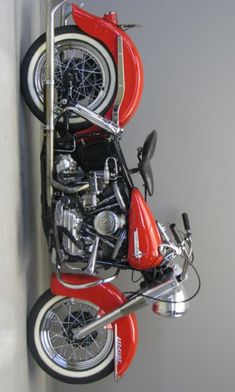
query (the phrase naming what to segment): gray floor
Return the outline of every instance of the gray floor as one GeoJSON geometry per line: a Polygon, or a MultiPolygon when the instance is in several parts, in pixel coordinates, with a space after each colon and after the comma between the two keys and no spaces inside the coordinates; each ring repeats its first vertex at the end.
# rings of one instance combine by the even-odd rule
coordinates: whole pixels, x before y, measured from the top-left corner
{"type": "Polygon", "coordinates": [[[48,277],[45,253],[41,231],[40,212],[39,154],[41,134],[40,125],[36,123],[25,109],[20,96],[19,85],[19,71],[20,59],[32,41],[37,37],[40,32],[41,19],[38,6],[33,8],[29,1],[4,1],[0,3],[1,22],[1,89],[0,93],[1,109],[1,154],[2,160],[1,167],[0,218],[1,226],[1,287],[2,293],[0,302],[1,316],[1,326],[0,330],[1,348],[0,362],[1,384],[0,390],[17,391],[41,391],[46,390],[46,377],[38,368],[28,354],[26,346],[26,319],[27,313],[40,293],[48,286],[48,277]]]}
{"type": "MultiPolygon", "coordinates": [[[[19,63],[29,45],[44,29],[44,2],[27,0],[10,1],[1,0],[0,7],[2,17],[1,32],[0,110],[1,114],[1,190],[0,195],[1,249],[1,274],[0,327],[1,352],[0,359],[1,391],[72,391],[91,392],[95,391],[176,392],[231,392],[234,388],[235,339],[233,302],[234,294],[234,258],[233,253],[235,210],[234,206],[235,194],[235,153],[234,105],[235,99],[235,30],[234,26],[235,3],[231,0],[161,0],[131,1],[104,0],[100,3],[88,0],[85,7],[96,14],[116,8],[122,22],[142,22],[144,27],[131,33],[141,53],[145,70],[145,88],[140,109],[125,131],[123,146],[131,168],[136,162],[136,147],[142,144],[147,132],[156,127],[159,132],[158,150],[153,162],[155,172],[156,192],[150,203],[155,215],[164,222],[171,223],[184,209],[190,213],[193,228],[196,259],[203,283],[200,295],[193,303],[187,317],[177,321],[163,320],[154,316],[149,308],[138,313],[140,338],[137,356],[127,375],[116,385],[111,377],[92,385],[79,387],[66,385],[52,380],[37,367],[26,349],[26,315],[40,293],[48,286],[49,271],[46,249],[41,229],[40,210],[39,156],[41,140],[40,124],[31,116],[22,103],[19,92],[19,63]]],[[[120,285],[128,289],[128,278],[122,275],[120,285]]]]}

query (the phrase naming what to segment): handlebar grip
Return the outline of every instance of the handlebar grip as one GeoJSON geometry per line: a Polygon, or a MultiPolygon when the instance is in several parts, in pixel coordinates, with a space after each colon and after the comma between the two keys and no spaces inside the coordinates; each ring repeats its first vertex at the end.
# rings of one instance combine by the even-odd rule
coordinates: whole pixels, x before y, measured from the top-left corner
{"type": "Polygon", "coordinates": [[[189,218],[187,213],[183,213],[182,216],[183,221],[185,229],[187,232],[191,232],[191,226],[190,228],[189,218]]]}
{"type": "Polygon", "coordinates": [[[177,243],[181,243],[181,241],[180,236],[179,236],[177,231],[176,226],[175,224],[172,224],[169,226],[174,236],[177,243]]]}

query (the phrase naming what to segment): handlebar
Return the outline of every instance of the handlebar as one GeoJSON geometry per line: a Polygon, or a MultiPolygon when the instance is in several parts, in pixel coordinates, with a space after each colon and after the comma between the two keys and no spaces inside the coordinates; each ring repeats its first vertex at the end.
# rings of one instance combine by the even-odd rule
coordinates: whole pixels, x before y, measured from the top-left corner
{"type": "Polygon", "coordinates": [[[182,216],[183,221],[186,232],[191,234],[191,229],[189,221],[189,218],[187,213],[183,213],[182,216]]]}
{"type": "MultiPolygon", "coordinates": [[[[182,214],[182,218],[185,230],[187,233],[187,235],[191,235],[191,228],[190,226],[188,214],[185,212],[183,213],[182,214]]],[[[182,241],[179,234],[177,230],[177,228],[175,224],[171,224],[169,227],[173,234],[177,244],[180,244],[182,241]]]]}
{"type": "Polygon", "coordinates": [[[181,239],[179,235],[175,224],[174,223],[169,226],[171,231],[172,231],[172,235],[173,234],[175,239],[178,244],[182,243],[181,242],[181,239]]]}
{"type": "Polygon", "coordinates": [[[192,244],[191,229],[188,215],[184,212],[182,215],[183,224],[186,232],[184,236],[177,228],[175,224],[172,224],[169,226],[172,233],[176,242],[176,244],[173,243],[166,234],[164,227],[165,226],[159,225],[161,232],[165,241],[161,246],[160,253],[166,258],[164,259],[172,261],[175,256],[181,256],[185,260],[182,271],[182,277],[186,275],[187,270],[192,254],[192,244]]]}

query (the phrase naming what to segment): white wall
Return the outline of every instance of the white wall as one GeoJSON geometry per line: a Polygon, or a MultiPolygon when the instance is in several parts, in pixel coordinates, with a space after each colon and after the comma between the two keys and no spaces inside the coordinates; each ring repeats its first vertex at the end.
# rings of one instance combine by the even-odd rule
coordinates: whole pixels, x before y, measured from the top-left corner
{"type": "MultiPolygon", "coordinates": [[[[157,319],[148,308],[139,313],[140,340],[137,356],[127,375],[116,385],[111,377],[92,385],[82,386],[69,386],[45,377],[26,353],[25,340],[25,327],[26,309],[31,307],[38,295],[46,286],[47,269],[45,247],[40,227],[39,186],[39,154],[40,144],[39,127],[19,101],[18,83],[19,59],[43,28],[43,16],[44,1],[33,2],[22,0],[15,3],[3,0],[0,5],[1,15],[7,14],[9,18],[2,18],[1,31],[1,110],[2,128],[0,135],[2,150],[0,206],[2,234],[1,249],[2,256],[0,329],[3,353],[0,357],[1,380],[7,390],[30,390],[98,392],[136,391],[185,392],[230,392],[234,389],[235,338],[233,302],[234,293],[233,286],[234,266],[233,253],[235,182],[234,170],[235,164],[235,132],[234,128],[235,76],[234,26],[235,3],[231,0],[148,0],[142,1],[104,0],[100,2],[86,1],[86,9],[99,14],[108,10],[117,10],[122,22],[143,22],[143,28],[131,33],[141,53],[145,70],[145,88],[140,109],[125,131],[123,147],[131,168],[135,165],[136,157],[133,145],[141,146],[147,133],[155,127],[159,132],[158,149],[152,165],[155,170],[156,192],[150,203],[155,215],[162,221],[170,223],[184,210],[189,212],[194,233],[195,254],[203,285],[200,295],[192,304],[189,312],[183,319],[174,321],[157,319]]],[[[122,275],[122,285],[126,287],[127,279],[122,275]]]]}

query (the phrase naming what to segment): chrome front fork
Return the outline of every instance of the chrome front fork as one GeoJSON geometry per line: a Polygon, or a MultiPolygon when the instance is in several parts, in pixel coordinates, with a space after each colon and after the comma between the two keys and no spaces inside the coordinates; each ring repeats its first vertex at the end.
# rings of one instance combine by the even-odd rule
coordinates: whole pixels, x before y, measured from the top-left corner
{"type": "Polygon", "coordinates": [[[73,330],[74,338],[77,339],[81,339],[93,332],[106,325],[111,323],[120,318],[136,311],[140,309],[150,303],[150,304],[156,301],[160,297],[169,293],[170,293],[180,287],[181,284],[177,281],[177,277],[173,276],[163,283],[159,283],[151,288],[144,291],[140,294],[138,294],[129,300],[121,306],[111,312],[106,314],[98,319],[81,328],[76,328],[73,330]]]}

